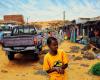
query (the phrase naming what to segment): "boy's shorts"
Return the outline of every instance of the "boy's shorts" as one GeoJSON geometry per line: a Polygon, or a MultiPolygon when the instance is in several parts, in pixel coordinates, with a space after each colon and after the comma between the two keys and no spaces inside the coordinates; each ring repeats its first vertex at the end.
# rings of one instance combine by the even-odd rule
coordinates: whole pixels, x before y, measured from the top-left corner
{"type": "Polygon", "coordinates": [[[59,77],[61,76],[57,77],[59,76],[55,77],[50,77],[50,79],[48,80],[67,80],[64,76],[62,77],[63,76],[59,77]]]}
{"type": "Polygon", "coordinates": [[[67,78],[68,74],[66,72],[64,75],[58,76],[52,76],[48,79],[51,80],[68,80],[68,76],[67,78]]]}

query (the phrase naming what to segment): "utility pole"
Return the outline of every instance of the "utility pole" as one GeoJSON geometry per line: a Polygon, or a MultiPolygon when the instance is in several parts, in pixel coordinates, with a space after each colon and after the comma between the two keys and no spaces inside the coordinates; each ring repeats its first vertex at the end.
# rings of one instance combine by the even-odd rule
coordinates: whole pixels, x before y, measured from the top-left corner
{"type": "Polygon", "coordinates": [[[63,22],[65,27],[65,20],[66,14],[65,16],[65,11],[63,11],[63,22]]]}
{"type": "Polygon", "coordinates": [[[28,19],[30,18],[27,18],[27,26],[28,24],[28,19]]]}

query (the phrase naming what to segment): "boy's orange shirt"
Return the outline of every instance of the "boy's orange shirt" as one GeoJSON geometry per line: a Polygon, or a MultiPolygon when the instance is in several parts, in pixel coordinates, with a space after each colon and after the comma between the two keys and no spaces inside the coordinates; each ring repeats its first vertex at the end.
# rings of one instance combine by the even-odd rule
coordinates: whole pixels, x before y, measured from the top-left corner
{"type": "MultiPolygon", "coordinates": [[[[68,57],[67,54],[63,50],[60,50],[59,48],[57,53],[57,55],[53,56],[49,52],[45,56],[44,58],[43,70],[48,70],[51,69],[52,67],[59,67],[62,66],[62,64],[65,64],[68,63],[68,57]]],[[[67,75],[66,75],[66,70],[64,74],[60,74],[58,72],[55,71],[55,72],[49,73],[50,78],[55,78],[51,80],[66,80],[66,79],[64,79],[67,75]],[[63,79],[60,79],[60,78],[63,78],[63,79]],[[58,78],[59,78],[59,79],[58,78]]]]}

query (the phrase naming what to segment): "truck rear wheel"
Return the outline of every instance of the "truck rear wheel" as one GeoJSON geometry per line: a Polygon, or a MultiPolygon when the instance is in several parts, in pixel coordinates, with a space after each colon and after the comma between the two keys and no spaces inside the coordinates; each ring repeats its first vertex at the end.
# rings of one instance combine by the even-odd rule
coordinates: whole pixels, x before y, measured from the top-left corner
{"type": "Polygon", "coordinates": [[[42,50],[42,46],[41,45],[37,47],[40,53],[42,50]]]}
{"type": "Polygon", "coordinates": [[[7,52],[8,59],[10,60],[14,60],[14,53],[12,52],[7,52]]]}
{"type": "Polygon", "coordinates": [[[39,52],[43,51],[42,50],[42,48],[39,48],[39,52]]]}
{"type": "Polygon", "coordinates": [[[33,60],[38,60],[39,58],[38,54],[34,53],[33,56],[33,60]]]}

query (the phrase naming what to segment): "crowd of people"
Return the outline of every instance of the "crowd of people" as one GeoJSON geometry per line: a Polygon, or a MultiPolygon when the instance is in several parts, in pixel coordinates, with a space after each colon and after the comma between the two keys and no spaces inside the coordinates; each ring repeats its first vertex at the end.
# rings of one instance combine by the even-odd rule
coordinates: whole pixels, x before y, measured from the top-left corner
{"type": "Polygon", "coordinates": [[[61,28],[61,31],[57,30],[53,31],[55,30],[50,30],[49,32],[49,30],[41,33],[42,36],[43,46],[47,45],[47,39],[50,37],[55,37],[58,41],[58,43],[61,43],[64,39],[64,34],[61,28]]]}
{"type": "Polygon", "coordinates": [[[83,30],[83,33],[82,34],[80,33],[81,31],[80,32],[78,26],[74,26],[70,28],[69,27],[65,27],[59,28],[55,30],[51,31],[53,30],[45,32],[42,33],[43,45],[46,45],[46,41],[48,37],[53,37],[57,38],[58,42],[59,43],[60,43],[64,40],[70,40],[72,42],[83,44],[87,45],[93,43],[95,43],[95,46],[99,48],[100,48],[100,29],[99,28],[91,29],[86,37],[84,34],[85,34],[83,30]]]}

